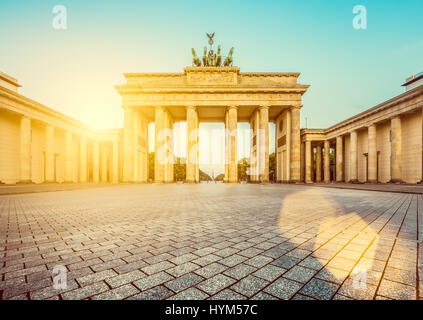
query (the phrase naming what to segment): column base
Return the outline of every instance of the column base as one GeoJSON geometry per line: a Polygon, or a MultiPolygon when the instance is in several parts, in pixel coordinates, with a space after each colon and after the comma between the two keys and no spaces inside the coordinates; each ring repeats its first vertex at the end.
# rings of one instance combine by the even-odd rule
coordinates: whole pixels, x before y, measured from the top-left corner
{"type": "Polygon", "coordinates": [[[311,180],[309,180],[304,182],[307,184],[311,184],[315,183],[311,180]]]}
{"type": "MultiPolygon", "coordinates": [[[[401,184],[405,182],[400,179],[392,179],[388,182],[390,183],[397,184],[401,184]]],[[[416,183],[418,184],[423,184],[423,181],[419,181],[419,182],[416,183]]]]}
{"type": "Polygon", "coordinates": [[[291,180],[287,183],[292,184],[302,184],[305,183],[299,180],[291,180]]]}
{"type": "MultiPolygon", "coordinates": [[[[190,184],[196,184],[196,181],[194,180],[185,180],[185,183],[190,184]]],[[[227,183],[226,181],[225,183],[227,183]]]]}
{"type": "Polygon", "coordinates": [[[366,183],[375,184],[379,183],[378,182],[377,180],[373,179],[369,179],[369,181],[368,179],[366,183]]]}
{"type": "Polygon", "coordinates": [[[63,184],[74,184],[75,182],[71,180],[66,180],[61,183],[63,184]]]}
{"type": "Polygon", "coordinates": [[[53,184],[58,183],[56,181],[52,180],[46,180],[42,183],[45,184],[53,184]]]}
{"type": "MultiPolygon", "coordinates": [[[[31,184],[35,183],[31,180],[21,180],[16,183],[17,184],[31,184]]],[[[1,180],[0,182],[1,184],[1,180]]]]}
{"type": "Polygon", "coordinates": [[[359,179],[353,179],[349,181],[349,183],[353,184],[357,184],[361,183],[357,180],[359,179]]]}

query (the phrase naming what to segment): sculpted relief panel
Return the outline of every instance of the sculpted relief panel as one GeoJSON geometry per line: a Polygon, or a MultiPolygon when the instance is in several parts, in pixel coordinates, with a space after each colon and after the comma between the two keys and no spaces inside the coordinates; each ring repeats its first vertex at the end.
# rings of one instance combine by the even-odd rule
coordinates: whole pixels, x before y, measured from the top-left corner
{"type": "Polygon", "coordinates": [[[236,74],[232,73],[209,72],[205,73],[189,73],[187,76],[187,80],[189,84],[194,85],[221,85],[236,84],[236,74]]]}

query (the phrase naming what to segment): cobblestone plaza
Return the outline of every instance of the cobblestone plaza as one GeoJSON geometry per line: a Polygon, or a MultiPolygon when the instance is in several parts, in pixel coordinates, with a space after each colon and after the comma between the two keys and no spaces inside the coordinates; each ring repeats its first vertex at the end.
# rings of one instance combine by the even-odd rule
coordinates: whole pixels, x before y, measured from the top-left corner
{"type": "Polygon", "coordinates": [[[423,216],[422,197],[418,194],[350,190],[300,185],[209,184],[183,185],[120,185],[78,190],[0,196],[0,299],[321,299],[417,299],[423,297],[420,287],[423,270],[421,245],[423,216]],[[57,290],[53,287],[53,270],[58,265],[65,266],[67,273],[67,289],[57,290]]]}

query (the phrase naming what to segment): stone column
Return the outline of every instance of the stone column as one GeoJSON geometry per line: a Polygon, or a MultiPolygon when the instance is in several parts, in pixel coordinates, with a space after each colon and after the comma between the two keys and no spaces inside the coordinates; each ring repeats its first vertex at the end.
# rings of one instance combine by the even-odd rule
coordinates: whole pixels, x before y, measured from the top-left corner
{"type": "Polygon", "coordinates": [[[124,160],[123,163],[123,182],[131,182],[133,179],[133,117],[132,109],[126,108],[124,110],[124,118],[123,151],[124,160]]]}
{"type": "Polygon", "coordinates": [[[31,134],[31,120],[26,117],[22,117],[20,124],[20,178],[19,183],[32,183],[32,164],[31,139],[32,141],[31,134]]]}
{"type": "Polygon", "coordinates": [[[300,107],[296,107],[291,109],[291,137],[290,160],[291,163],[290,168],[291,169],[290,178],[292,183],[296,183],[300,182],[300,147],[301,143],[300,136],[300,107]]]}
{"type": "Polygon", "coordinates": [[[391,182],[396,183],[402,183],[402,165],[401,161],[402,157],[402,137],[401,118],[398,116],[391,119],[391,182]]]}
{"type": "Polygon", "coordinates": [[[80,167],[79,165],[80,173],[80,179],[79,179],[81,183],[86,183],[87,181],[87,142],[85,137],[81,137],[80,140],[80,167]]]}
{"type": "Polygon", "coordinates": [[[198,133],[197,126],[197,112],[196,107],[192,106],[188,106],[187,109],[187,148],[186,171],[186,183],[196,183],[196,171],[197,165],[196,167],[197,157],[197,137],[198,133]]]}
{"type": "Polygon", "coordinates": [[[330,143],[327,139],[325,142],[324,140],[324,182],[326,183],[330,183],[330,143]]]}
{"type": "Polygon", "coordinates": [[[369,126],[368,129],[368,182],[373,183],[377,183],[377,155],[376,134],[376,125],[372,124],[374,125],[369,126]]]}
{"type": "Polygon", "coordinates": [[[301,182],[305,182],[305,143],[303,142],[301,142],[300,149],[300,180],[301,182]]]}
{"type": "MultiPolygon", "coordinates": [[[[286,161],[284,170],[285,170],[286,174],[286,179],[285,183],[291,181],[290,176],[290,162],[291,136],[291,110],[287,110],[286,115],[286,157],[284,161],[286,161]]],[[[301,165],[300,163],[300,167],[301,169],[301,165]]],[[[301,154],[301,149],[300,152],[301,154]]],[[[301,162],[301,157],[300,160],[301,162]]]]}
{"type": "Polygon", "coordinates": [[[65,134],[65,161],[64,182],[66,183],[70,183],[74,182],[73,179],[73,136],[72,132],[67,131],[65,134]]]}
{"type": "Polygon", "coordinates": [[[166,112],[165,108],[159,106],[155,108],[155,156],[154,173],[155,177],[154,178],[155,183],[164,183],[164,178],[165,156],[163,150],[165,142],[164,138],[165,120],[165,112],[166,112]]]}
{"type": "Polygon", "coordinates": [[[55,165],[54,144],[54,127],[50,125],[47,125],[46,130],[46,143],[45,164],[45,182],[48,183],[54,183],[55,181],[55,165]]]}
{"type": "Polygon", "coordinates": [[[336,182],[342,182],[343,180],[343,138],[344,137],[340,136],[336,138],[336,182]]]}
{"type": "Polygon", "coordinates": [[[133,116],[132,135],[133,135],[132,140],[132,144],[133,156],[132,163],[133,161],[132,179],[130,179],[134,182],[140,182],[140,178],[139,157],[139,149],[138,140],[140,125],[139,120],[139,112],[134,110],[133,112],[133,116]]]}
{"type": "Polygon", "coordinates": [[[355,130],[350,133],[350,182],[353,183],[357,183],[358,181],[358,168],[357,147],[357,131],[355,130]]]}
{"type": "Polygon", "coordinates": [[[224,167],[225,171],[224,176],[224,183],[228,183],[229,181],[229,153],[230,155],[229,148],[229,138],[230,136],[229,131],[228,116],[228,112],[225,112],[225,157],[224,155],[225,162],[224,167]]]}
{"type": "Polygon", "coordinates": [[[149,142],[148,135],[148,121],[146,117],[141,113],[140,112],[141,120],[141,124],[142,138],[141,140],[143,149],[141,159],[142,157],[141,166],[141,180],[143,183],[147,183],[149,179],[149,169],[148,165],[149,159],[149,145],[148,140],[149,142]]]}
{"type": "Polygon", "coordinates": [[[112,159],[112,183],[118,183],[119,181],[119,146],[118,141],[116,138],[113,142],[112,159]]]}
{"type": "Polygon", "coordinates": [[[259,108],[259,145],[258,143],[259,149],[259,159],[260,181],[262,183],[269,183],[269,106],[263,106],[259,108]]]}
{"type": "Polygon", "coordinates": [[[166,159],[165,164],[164,181],[167,183],[171,183],[174,181],[173,166],[174,162],[173,131],[173,122],[174,124],[173,118],[169,112],[167,111],[165,114],[165,128],[166,132],[165,139],[165,150],[166,154],[165,155],[166,159]]]}
{"type": "Polygon", "coordinates": [[[322,181],[322,148],[320,144],[319,143],[316,147],[316,182],[320,182],[319,183],[322,181]]]}
{"type": "Polygon", "coordinates": [[[100,180],[100,150],[99,143],[98,141],[94,141],[93,146],[93,181],[94,183],[98,183],[100,180]]]}
{"type": "Polygon", "coordinates": [[[306,141],[305,144],[305,182],[307,183],[311,183],[313,182],[311,177],[312,165],[312,152],[311,143],[310,141],[306,141]]]}
{"type": "Polygon", "coordinates": [[[237,106],[229,106],[227,111],[228,115],[229,142],[228,151],[229,149],[229,183],[238,183],[238,175],[237,152],[237,106]]]}
{"type": "Polygon", "coordinates": [[[101,182],[108,182],[108,164],[107,149],[106,145],[103,144],[101,147],[101,182]]]}

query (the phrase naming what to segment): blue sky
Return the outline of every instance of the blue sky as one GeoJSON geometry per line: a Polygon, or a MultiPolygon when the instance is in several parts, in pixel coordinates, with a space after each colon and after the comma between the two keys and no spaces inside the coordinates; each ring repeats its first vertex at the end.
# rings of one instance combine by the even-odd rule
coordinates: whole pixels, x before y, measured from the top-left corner
{"type": "Polygon", "coordinates": [[[224,53],[234,45],[234,64],[240,67],[242,72],[301,72],[300,82],[312,86],[303,98],[301,124],[310,128],[325,128],[403,92],[401,85],[407,76],[423,71],[423,49],[422,24],[423,1],[336,0],[258,1],[131,1],[49,0],[43,1],[0,1],[0,70],[18,78],[23,87],[20,93],[99,128],[122,126],[121,99],[112,86],[124,82],[123,72],[182,72],[184,67],[191,64],[191,47],[200,50],[206,43],[205,32],[216,32],[216,44],[221,44],[224,53]],[[60,31],[52,29],[52,8],[59,4],[67,7],[68,29],[60,31]],[[363,5],[367,8],[368,30],[355,30],[352,26],[353,15],[352,10],[355,5],[363,5]]]}

